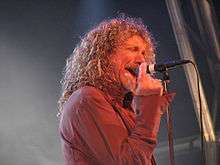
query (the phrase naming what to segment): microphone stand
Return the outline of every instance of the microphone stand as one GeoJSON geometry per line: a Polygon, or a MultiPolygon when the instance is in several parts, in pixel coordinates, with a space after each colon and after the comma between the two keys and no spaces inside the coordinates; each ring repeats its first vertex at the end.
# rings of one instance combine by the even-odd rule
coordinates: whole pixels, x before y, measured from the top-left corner
{"type": "MultiPolygon", "coordinates": [[[[167,107],[166,113],[167,115],[167,127],[168,137],[169,153],[169,164],[171,165],[175,165],[174,154],[174,149],[173,138],[174,140],[173,135],[173,115],[171,110],[170,107],[167,107]]],[[[164,93],[167,93],[168,91],[168,83],[170,82],[169,73],[168,75],[168,70],[166,69],[167,70],[161,73],[163,73],[163,77],[162,82],[163,80],[164,93]]]]}

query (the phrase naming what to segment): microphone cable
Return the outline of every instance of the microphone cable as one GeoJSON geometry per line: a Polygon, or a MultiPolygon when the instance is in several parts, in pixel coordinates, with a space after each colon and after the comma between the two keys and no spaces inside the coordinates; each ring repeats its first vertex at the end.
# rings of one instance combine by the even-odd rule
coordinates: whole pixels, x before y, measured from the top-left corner
{"type": "Polygon", "coordinates": [[[194,69],[196,72],[196,78],[198,94],[199,104],[199,112],[200,126],[201,132],[200,130],[201,146],[201,158],[202,164],[206,165],[205,153],[204,144],[204,132],[203,127],[204,129],[203,122],[203,114],[201,98],[200,87],[199,71],[198,70],[195,63],[190,60],[189,61],[191,62],[188,62],[192,64],[194,69]]]}

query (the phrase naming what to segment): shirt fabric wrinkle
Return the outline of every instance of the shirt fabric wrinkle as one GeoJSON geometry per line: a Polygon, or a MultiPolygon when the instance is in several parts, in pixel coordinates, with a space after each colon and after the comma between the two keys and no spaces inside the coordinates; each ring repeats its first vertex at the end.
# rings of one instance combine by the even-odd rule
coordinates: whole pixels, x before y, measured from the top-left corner
{"type": "Polygon", "coordinates": [[[155,161],[152,155],[156,144],[156,137],[152,136],[152,132],[147,130],[146,121],[144,120],[144,116],[139,116],[140,120],[138,124],[135,114],[125,109],[119,105],[111,105],[106,98],[107,96],[99,90],[93,87],[86,86],[74,92],[65,105],[61,116],[59,129],[61,136],[61,143],[64,156],[65,165],[82,164],[103,164],[107,165],[114,164],[118,165],[127,164],[144,164],[155,165],[155,161]],[[118,112],[112,107],[115,106],[118,112]]]}

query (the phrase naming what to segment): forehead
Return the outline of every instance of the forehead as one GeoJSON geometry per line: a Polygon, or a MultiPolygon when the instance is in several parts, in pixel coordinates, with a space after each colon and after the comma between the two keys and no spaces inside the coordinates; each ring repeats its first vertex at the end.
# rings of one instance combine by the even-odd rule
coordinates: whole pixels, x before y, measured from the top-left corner
{"type": "Polygon", "coordinates": [[[123,46],[130,46],[141,47],[147,50],[147,49],[151,48],[151,46],[150,39],[147,43],[141,36],[135,35],[131,37],[126,40],[125,41],[122,45],[123,46]]]}
{"type": "Polygon", "coordinates": [[[127,44],[135,44],[133,43],[143,44],[143,45],[147,43],[143,40],[143,38],[137,35],[135,35],[130,37],[124,42],[127,44]]]}

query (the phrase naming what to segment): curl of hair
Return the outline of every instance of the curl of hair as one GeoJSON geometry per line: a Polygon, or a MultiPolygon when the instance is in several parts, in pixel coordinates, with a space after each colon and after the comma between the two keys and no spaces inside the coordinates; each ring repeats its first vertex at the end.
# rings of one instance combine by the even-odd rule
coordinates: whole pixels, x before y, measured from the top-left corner
{"type": "Polygon", "coordinates": [[[61,93],[61,97],[59,98],[58,105],[59,110],[61,113],[63,105],[68,99],[73,92],[82,87],[88,85],[93,86],[105,92],[109,93],[114,87],[115,91],[115,95],[121,91],[117,91],[116,87],[121,85],[120,82],[116,81],[110,61],[111,56],[115,50],[118,46],[129,38],[134,35],[138,35],[142,37],[150,46],[152,49],[152,53],[155,50],[154,41],[149,32],[140,19],[131,18],[123,15],[116,18],[104,21],[90,31],[82,37],[81,41],[75,48],[70,56],[66,61],[66,65],[63,72],[63,77],[61,81],[62,88],[61,93]]]}

